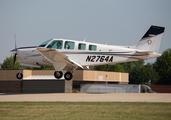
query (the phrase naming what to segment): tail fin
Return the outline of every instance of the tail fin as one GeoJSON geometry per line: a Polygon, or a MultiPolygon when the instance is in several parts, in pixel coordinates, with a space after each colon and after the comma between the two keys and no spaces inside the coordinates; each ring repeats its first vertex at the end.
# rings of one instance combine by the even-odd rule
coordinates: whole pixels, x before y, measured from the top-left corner
{"type": "Polygon", "coordinates": [[[135,47],[137,48],[135,49],[149,51],[153,51],[157,53],[158,53],[159,49],[162,36],[162,32],[163,34],[165,29],[164,27],[154,26],[152,25],[142,38],[139,42],[135,47]]]}

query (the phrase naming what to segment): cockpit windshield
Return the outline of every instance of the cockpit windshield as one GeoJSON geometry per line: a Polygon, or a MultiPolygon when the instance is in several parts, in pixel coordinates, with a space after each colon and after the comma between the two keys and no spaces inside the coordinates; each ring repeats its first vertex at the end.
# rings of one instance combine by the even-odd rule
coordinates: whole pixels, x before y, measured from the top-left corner
{"type": "Polygon", "coordinates": [[[51,40],[48,40],[39,45],[39,47],[44,47],[53,39],[49,39],[51,40]]]}
{"type": "Polygon", "coordinates": [[[47,47],[47,48],[56,49],[62,49],[63,43],[63,41],[61,40],[55,40],[51,42],[47,47]]]}

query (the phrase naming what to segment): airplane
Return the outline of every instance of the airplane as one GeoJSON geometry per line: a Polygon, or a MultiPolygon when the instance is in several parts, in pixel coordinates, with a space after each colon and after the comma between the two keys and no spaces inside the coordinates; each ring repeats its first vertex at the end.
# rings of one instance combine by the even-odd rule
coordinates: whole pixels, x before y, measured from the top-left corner
{"type": "Polygon", "coordinates": [[[164,34],[165,27],[155,26],[152,25],[136,45],[132,46],[121,46],[102,44],[93,43],[82,41],[71,40],[65,39],[51,39],[44,42],[38,46],[30,47],[23,47],[17,48],[15,42],[15,49],[11,50],[10,52],[14,54],[15,54],[13,64],[14,66],[16,59],[16,55],[18,58],[21,66],[20,71],[16,76],[19,80],[23,78],[23,76],[22,72],[23,66],[35,67],[39,68],[42,66],[54,66],[55,70],[54,75],[54,77],[58,79],[62,78],[63,75],[62,70],[66,69],[66,73],[64,74],[64,78],[67,80],[71,80],[73,77],[72,73],[79,67],[83,69],[88,69],[87,66],[105,65],[106,64],[110,65],[113,64],[127,62],[142,60],[145,60],[158,57],[162,55],[158,53],[162,36],[163,32],[164,34]]]}

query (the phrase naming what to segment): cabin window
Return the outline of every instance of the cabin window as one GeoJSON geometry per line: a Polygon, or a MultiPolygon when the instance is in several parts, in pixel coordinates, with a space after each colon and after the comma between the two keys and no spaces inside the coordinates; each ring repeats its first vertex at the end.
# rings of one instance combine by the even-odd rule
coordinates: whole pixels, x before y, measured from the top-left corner
{"type": "Polygon", "coordinates": [[[51,42],[47,47],[47,48],[56,49],[62,49],[63,43],[63,41],[61,40],[55,40],[51,42]]]}
{"type": "Polygon", "coordinates": [[[97,47],[98,46],[93,45],[89,45],[89,50],[96,51],[97,47]]]}
{"type": "Polygon", "coordinates": [[[86,48],[86,44],[80,43],[78,45],[78,49],[81,50],[85,50],[86,48]]]}
{"type": "Polygon", "coordinates": [[[75,43],[75,42],[66,41],[65,43],[65,47],[63,48],[68,49],[74,49],[75,43]]]}

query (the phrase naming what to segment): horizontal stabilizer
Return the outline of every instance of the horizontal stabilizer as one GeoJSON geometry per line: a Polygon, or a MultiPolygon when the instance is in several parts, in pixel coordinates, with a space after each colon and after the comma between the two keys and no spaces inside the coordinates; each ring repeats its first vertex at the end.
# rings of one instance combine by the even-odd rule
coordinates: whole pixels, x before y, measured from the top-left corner
{"type": "Polygon", "coordinates": [[[152,51],[147,51],[137,50],[136,53],[143,54],[150,54],[154,52],[152,51]]]}

